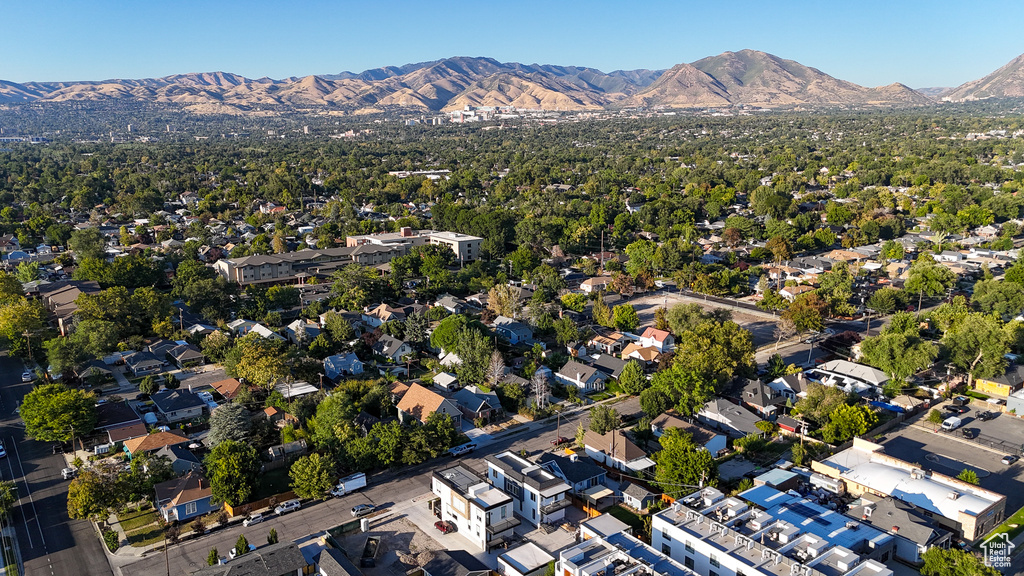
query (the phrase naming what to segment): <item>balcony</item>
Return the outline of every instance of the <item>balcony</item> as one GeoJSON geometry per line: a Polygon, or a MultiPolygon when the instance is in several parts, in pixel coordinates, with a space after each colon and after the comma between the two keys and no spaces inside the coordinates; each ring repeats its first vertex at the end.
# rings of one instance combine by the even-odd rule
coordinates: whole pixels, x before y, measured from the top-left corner
{"type": "Polygon", "coordinates": [[[571,499],[564,497],[548,504],[540,506],[540,510],[542,514],[551,514],[567,507],[571,505],[571,499]]]}
{"type": "Polygon", "coordinates": [[[521,524],[520,519],[512,516],[494,523],[490,524],[486,527],[486,531],[490,534],[495,535],[503,533],[521,524]]]}

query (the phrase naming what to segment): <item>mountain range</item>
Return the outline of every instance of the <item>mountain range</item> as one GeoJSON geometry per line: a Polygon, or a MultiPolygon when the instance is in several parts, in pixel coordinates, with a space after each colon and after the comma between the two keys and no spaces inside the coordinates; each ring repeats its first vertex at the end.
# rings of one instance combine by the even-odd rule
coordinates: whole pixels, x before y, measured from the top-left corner
{"type": "Polygon", "coordinates": [[[467,106],[514,106],[518,108],[575,111],[632,107],[697,108],[748,105],[768,108],[806,106],[912,106],[932,104],[935,97],[953,101],[1024,96],[1024,54],[988,76],[947,91],[928,89],[923,94],[898,83],[880,87],[865,87],[833,77],[816,69],[757,50],[740,50],[677,65],[667,70],[619,70],[608,73],[586,67],[509,63],[481,57],[461,57],[354,72],[279,79],[252,79],[225,72],[183,74],[151,79],[66,82],[37,82],[17,83],[0,80],[0,103],[91,101],[119,99],[179,105],[192,112],[245,114],[262,109],[334,109],[355,113],[376,112],[389,109],[429,112],[457,110],[467,106]]]}

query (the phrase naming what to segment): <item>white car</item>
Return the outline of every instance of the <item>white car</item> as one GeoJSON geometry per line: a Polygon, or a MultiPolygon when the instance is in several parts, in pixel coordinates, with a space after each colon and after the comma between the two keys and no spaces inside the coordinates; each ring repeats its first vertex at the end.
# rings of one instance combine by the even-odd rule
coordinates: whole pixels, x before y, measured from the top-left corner
{"type": "Polygon", "coordinates": [[[64,480],[73,479],[76,475],[76,470],[70,467],[62,469],[62,476],[64,480]]]}
{"type": "Polygon", "coordinates": [[[468,443],[462,445],[451,448],[448,452],[454,457],[458,457],[473,451],[476,448],[476,444],[472,443],[468,443]]]}
{"type": "Polygon", "coordinates": [[[276,515],[281,515],[292,511],[297,510],[301,507],[301,503],[298,499],[295,499],[286,501],[275,507],[274,511],[276,515]]]}
{"type": "Polygon", "coordinates": [[[4,458],[8,455],[7,454],[5,447],[1,444],[0,445],[0,458],[4,458]]]}
{"type": "Polygon", "coordinates": [[[30,382],[34,380],[34,375],[31,371],[27,370],[26,370],[22,373],[21,378],[22,382],[30,382]]]}
{"type": "Polygon", "coordinates": [[[248,516],[243,522],[243,526],[247,527],[263,522],[264,518],[261,513],[253,513],[248,516]]]}
{"type": "Polygon", "coordinates": [[[358,518],[367,515],[371,513],[375,510],[375,506],[370,504],[359,504],[351,509],[352,516],[358,518]]]}

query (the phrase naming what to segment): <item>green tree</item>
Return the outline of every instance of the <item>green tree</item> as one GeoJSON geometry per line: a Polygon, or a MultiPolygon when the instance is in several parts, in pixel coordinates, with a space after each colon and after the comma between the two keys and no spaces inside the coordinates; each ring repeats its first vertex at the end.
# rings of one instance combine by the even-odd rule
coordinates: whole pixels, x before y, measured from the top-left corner
{"type": "Polygon", "coordinates": [[[459,341],[459,332],[468,325],[467,318],[462,315],[455,314],[445,318],[440,322],[431,335],[430,340],[432,346],[449,352],[455,350],[459,341]]]}
{"type": "Polygon", "coordinates": [[[271,528],[271,529],[268,533],[267,537],[267,541],[268,545],[278,544],[279,540],[279,536],[275,528],[271,528]]]}
{"type": "Polygon", "coordinates": [[[941,413],[936,409],[931,409],[927,417],[927,421],[933,424],[937,427],[943,423],[944,419],[941,413]]]}
{"type": "Polygon", "coordinates": [[[969,468],[965,468],[957,475],[957,479],[972,484],[976,485],[980,485],[980,479],[975,471],[969,468]]]}
{"type": "Polygon", "coordinates": [[[599,403],[590,410],[590,420],[589,427],[594,432],[602,435],[617,429],[621,423],[621,419],[618,413],[615,409],[599,403]]]}
{"type": "Polygon", "coordinates": [[[232,440],[225,440],[216,446],[206,457],[205,463],[214,499],[235,506],[247,502],[256,485],[260,464],[256,450],[250,445],[232,440]]]}
{"type": "Polygon", "coordinates": [[[5,304],[0,304],[0,346],[5,346],[12,351],[22,354],[27,353],[27,341],[24,333],[33,333],[43,329],[46,325],[47,313],[40,300],[30,301],[24,298],[17,298],[5,304]]]}
{"type": "Polygon", "coordinates": [[[253,424],[249,410],[242,403],[230,402],[217,407],[212,412],[209,419],[210,432],[208,436],[209,446],[214,447],[227,440],[246,442],[250,440],[252,435],[253,424]]]}
{"type": "Polygon", "coordinates": [[[630,360],[625,365],[622,370],[618,379],[618,382],[626,393],[632,395],[638,395],[648,386],[648,382],[643,370],[638,361],[634,360],[630,360]]]}
{"type": "Polygon", "coordinates": [[[807,293],[799,296],[782,314],[782,318],[791,321],[796,329],[800,333],[811,331],[821,331],[824,327],[823,317],[829,305],[815,293],[807,293]]]}
{"type": "Polygon", "coordinates": [[[580,331],[575,322],[570,317],[563,317],[554,321],[553,325],[556,336],[556,340],[559,344],[564,345],[579,340],[581,337],[580,331]]]}
{"type": "Polygon", "coordinates": [[[455,368],[461,384],[479,384],[485,381],[487,368],[489,363],[492,350],[491,340],[474,327],[467,327],[458,332],[458,341],[454,351],[462,362],[455,368]]]}
{"type": "Polygon", "coordinates": [[[812,382],[808,386],[806,395],[797,402],[794,407],[794,412],[800,415],[821,427],[828,422],[829,415],[838,408],[846,403],[847,395],[841,389],[812,382]]]}
{"type": "Polygon", "coordinates": [[[369,433],[376,439],[376,454],[379,465],[385,467],[399,466],[406,439],[405,429],[395,420],[388,423],[375,423],[369,433]]]}
{"type": "Polygon", "coordinates": [[[836,262],[830,271],[825,272],[819,276],[819,286],[816,292],[827,303],[830,314],[834,316],[848,316],[853,314],[855,308],[849,303],[852,296],[853,277],[846,262],[836,262]]]}
{"type": "Polygon", "coordinates": [[[18,491],[16,483],[12,481],[4,480],[0,482],[0,518],[7,518],[13,506],[18,499],[18,491]]]}
{"type": "Polygon", "coordinates": [[[922,576],[1000,576],[1000,572],[996,569],[985,564],[975,555],[970,552],[964,551],[957,548],[945,548],[936,546],[930,548],[922,554],[923,565],[920,569],[922,576]]]}
{"type": "Polygon", "coordinates": [[[998,320],[985,314],[970,313],[957,326],[946,333],[941,342],[950,360],[954,365],[968,373],[968,386],[970,386],[974,378],[989,378],[1003,373],[1007,362],[1005,356],[1009,351],[1008,337],[998,320]]]}
{"type": "Polygon", "coordinates": [[[218,565],[220,560],[219,553],[217,548],[210,548],[207,558],[207,562],[208,566],[214,566],[218,565]]]}
{"type": "Polygon", "coordinates": [[[853,437],[863,435],[877,424],[878,418],[874,411],[862,405],[844,405],[839,406],[829,414],[829,422],[821,429],[822,437],[826,442],[833,443],[843,442],[853,437]]]}
{"type": "Polygon", "coordinates": [[[676,428],[669,428],[660,439],[662,450],[653,455],[656,463],[655,482],[667,495],[676,498],[692,493],[700,487],[717,485],[718,476],[717,467],[710,452],[694,444],[690,435],[676,428]]]}
{"type": "Polygon", "coordinates": [[[265,338],[254,332],[250,332],[236,341],[235,349],[229,352],[224,359],[225,371],[231,376],[245,380],[252,385],[259,388],[271,388],[282,378],[288,374],[281,342],[265,338]]]}
{"type": "Polygon", "coordinates": [[[1024,287],[1016,283],[991,279],[979,281],[975,283],[971,302],[983,312],[990,313],[996,313],[1004,319],[1008,319],[1018,315],[1024,310],[1024,287]]]}
{"type": "Polygon", "coordinates": [[[901,290],[890,287],[883,287],[872,294],[868,299],[866,303],[867,307],[882,315],[887,315],[906,307],[905,293],[901,290]]]}
{"type": "Polygon", "coordinates": [[[653,417],[661,413],[664,408],[656,414],[652,412],[657,409],[662,402],[658,400],[652,390],[664,395],[667,401],[668,406],[674,407],[680,414],[691,416],[700,410],[708,400],[714,397],[715,391],[715,379],[707,374],[688,367],[682,363],[676,362],[669,368],[656,373],[653,377],[651,390],[641,392],[641,406],[645,405],[645,399],[651,411],[644,407],[644,412],[653,417]]]}
{"type": "Polygon", "coordinates": [[[291,486],[296,495],[301,498],[316,499],[324,497],[333,486],[333,475],[334,465],[330,458],[316,453],[301,457],[292,464],[289,473],[291,480],[291,486]]]}
{"type": "Polygon", "coordinates": [[[585,294],[577,292],[570,292],[562,296],[560,300],[564,308],[580,313],[584,311],[587,301],[587,297],[585,294]]]}
{"type": "Polygon", "coordinates": [[[671,332],[677,336],[694,329],[699,325],[705,322],[724,322],[731,319],[731,313],[725,310],[717,309],[713,312],[707,312],[698,304],[693,303],[689,304],[676,304],[667,311],[667,321],[671,332]]]}
{"type": "Polygon", "coordinates": [[[616,305],[613,309],[613,323],[617,329],[632,332],[639,326],[639,318],[634,308],[631,304],[616,305]]]}
{"type": "Polygon", "coordinates": [[[25,283],[34,281],[39,279],[40,269],[38,263],[32,262],[22,262],[17,267],[16,272],[16,276],[19,282],[25,283]]]}
{"type": "Polygon", "coordinates": [[[920,312],[923,296],[927,295],[932,298],[942,295],[949,288],[955,284],[956,276],[946,267],[936,263],[934,259],[928,254],[924,254],[914,262],[909,271],[904,287],[909,293],[917,293],[919,297],[918,309],[920,312]]]}
{"type": "Polygon", "coordinates": [[[596,300],[592,308],[592,317],[597,324],[608,327],[613,327],[614,323],[611,310],[604,302],[602,293],[598,293],[596,300]]]}
{"type": "Polygon", "coordinates": [[[71,482],[68,488],[67,506],[69,517],[75,519],[93,519],[104,517],[113,505],[115,500],[112,492],[116,485],[110,477],[102,476],[97,470],[88,469],[80,472],[71,482]]]}
{"type": "Polygon", "coordinates": [[[938,347],[934,343],[923,340],[916,335],[900,333],[887,333],[874,337],[865,339],[861,344],[862,361],[885,372],[893,379],[904,380],[921,370],[931,365],[937,357],[939,352],[938,347]]]}
{"type": "Polygon", "coordinates": [[[234,549],[236,557],[243,556],[249,552],[249,543],[247,539],[244,534],[240,534],[236,542],[234,549]]]}
{"type": "Polygon", "coordinates": [[[86,259],[102,259],[105,255],[105,242],[102,234],[99,228],[91,227],[72,232],[68,240],[68,247],[74,253],[76,260],[80,262],[86,259]]]}
{"type": "Polygon", "coordinates": [[[678,336],[673,364],[680,366],[682,373],[693,372],[699,374],[715,383],[716,390],[738,376],[752,377],[756,375],[753,340],[750,332],[731,321],[724,322],[704,322],[678,336]]]}
{"type": "Polygon", "coordinates": [[[83,436],[91,432],[95,427],[97,420],[94,395],[78,389],[72,389],[62,384],[45,384],[34,389],[24,397],[20,411],[21,418],[25,422],[26,434],[36,440],[47,442],[66,442],[74,435],[83,436]]]}
{"type": "Polygon", "coordinates": [[[153,376],[146,376],[140,381],[139,386],[139,391],[144,394],[150,395],[154,394],[161,388],[153,376]]]}
{"type": "Polygon", "coordinates": [[[657,246],[655,242],[648,240],[638,240],[626,246],[625,251],[628,257],[626,265],[626,272],[631,276],[635,277],[642,273],[653,273],[654,269],[654,259],[657,246]]]}

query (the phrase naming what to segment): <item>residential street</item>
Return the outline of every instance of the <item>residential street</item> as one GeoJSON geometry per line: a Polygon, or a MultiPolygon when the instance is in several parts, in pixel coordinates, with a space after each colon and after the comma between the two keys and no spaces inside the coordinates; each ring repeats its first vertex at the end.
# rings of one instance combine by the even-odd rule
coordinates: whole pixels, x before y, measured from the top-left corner
{"type": "Polygon", "coordinates": [[[31,390],[33,384],[21,383],[20,376],[23,369],[21,361],[3,355],[0,359],[0,435],[9,455],[0,464],[0,475],[5,479],[13,479],[17,482],[20,498],[10,520],[16,531],[25,576],[45,576],[78,575],[100,576],[112,574],[92,523],[68,519],[66,504],[67,482],[60,477],[64,462],[60,455],[54,455],[50,444],[29,440],[24,437],[24,427],[15,410],[22,397],[31,390]]]}

